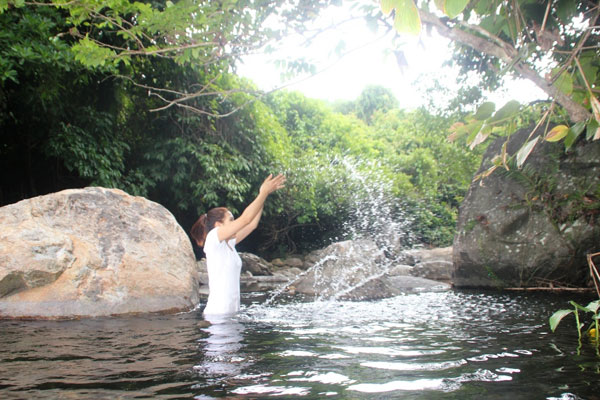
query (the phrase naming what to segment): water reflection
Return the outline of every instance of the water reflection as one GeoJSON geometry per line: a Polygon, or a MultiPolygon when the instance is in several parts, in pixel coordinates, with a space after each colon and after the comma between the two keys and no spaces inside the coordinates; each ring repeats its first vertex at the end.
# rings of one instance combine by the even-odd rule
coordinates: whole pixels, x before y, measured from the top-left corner
{"type": "Polygon", "coordinates": [[[207,326],[201,329],[209,335],[199,341],[204,344],[204,358],[203,362],[193,367],[194,370],[206,377],[219,378],[223,379],[226,378],[239,376],[249,364],[248,358],[244,356],[243,351],[244,325],[234,318],[236,316],[210,316],[200,323],[207,326]]]}
{"type": "Polygon", "coordinates": [[[371,302],[284,302],[268,305],[245,306],[237,316],[205,321],[199,311],[170,316],[150,315],[126,318],[67,321],[0,321],[0,399],[131,399],[142,398],[165,399],[263,398],[318,399],[324,398],[373,399],[404,398],[434,400],[477,399],[597,399],[600,362],[589,343],[584,343],[580,355],[576,354],[577,336],[572,325],[560,325],[561,333],[551,334],[547,323],[548,317],[566,301],[553,297],[545,297],[452,292],[433,294],[418,294],[371,302]]]}

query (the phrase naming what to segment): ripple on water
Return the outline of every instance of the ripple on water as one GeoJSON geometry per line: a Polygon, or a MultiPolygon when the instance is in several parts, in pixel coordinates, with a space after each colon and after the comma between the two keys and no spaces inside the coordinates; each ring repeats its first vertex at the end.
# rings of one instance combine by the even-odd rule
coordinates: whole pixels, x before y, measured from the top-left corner
{"type": "Polygon", "coordinates": [[[305,396],[311,394],[311,387],[281,386],[274,386],[259,384],[260,385],[255,385],[240,387],[233,390],[232,389],[232,393],[242,395],[258,395],[281,396],[305,396]]]}
{"type": "Polygon", "coordinates": [[[288,374],[288,381],[303,382],[316,382],[326,384],[346,385],[355,383],[356,381],[344,375],[334,372],[329,372],[323,373],[316,371],[310,371],[306,372],[302,371],[295,371],[295,372],[288,374]]]}
{"type": "Polygon", "coordinates": [[[348,390],[366,393],[379,393],[397,391],[435,391],[450,392],[458,390],[464,383],[473,382],[500,382],[513,380],[510,375],[500,375],[488,370],[481,369],[471,373],[466,373],[454,378],[424,379],[408,380],[398,380],[382,383],[363,383],[349,386],[348,390]]]}
{"type": "Polygon", "coordinates": [[[386,362],[382,361],[368,362],[364,362],[360,364],[363,367],[397,371],[432,371],[453,369],[461,366],[467,364],[467,360],[459,360],[457,361],[434,362],[426,363],[418,363],[396,362],[386,362]]]}
{"type": "Polygon", "coordinates": [[[343,346],[341,347],[336,347],[350,354],[375,354],[398,357],[414,357],[419,356],[441,354],[446,352],[443,350],[418,350],[420,349],[403,350],[386,347],[372,346],[368,347],[343,346]]]}
{"type": "Polygon", "coordinates": [[[402,398],[423,399],[444,398],[447,392],[460,399],[493,398],[572,400],[589,399],[596,395],[599,363],[594,351],[583,345],[582,355],[576,355],[576,338],[549,333],[548,315],[562,307],[545,296],[541,302],[532,297],[449,292],[445,293],[406,295],[374,302],[342,302],[286,303],[246,306],[237,317],[224,323],[199,326],[201,311],[173,316],[145,316],[138,318],[61,322],[0,322],[0,398],[69,398],[86,399],[109,398],[194,398],[200,400],[215,398],[295,398],[402,398]]]}

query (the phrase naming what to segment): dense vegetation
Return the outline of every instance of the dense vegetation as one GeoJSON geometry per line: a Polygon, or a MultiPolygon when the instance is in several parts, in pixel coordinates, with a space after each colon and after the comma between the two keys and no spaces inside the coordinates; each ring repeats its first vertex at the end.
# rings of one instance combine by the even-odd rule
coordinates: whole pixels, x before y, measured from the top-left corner
{"type": "MultiPolygon", "coordinates": [[[[3,132],[0,152],[2,183],[0,202],[4,204],[66,188],[97,185],[122,189],[131,194],[145,196],[166,206],[187,230],[199,214],[214,206],[225,205],[238,212],[246,205],[267,173],[283,171],[289,175],[288,188],[268,204],[261,230],[253,241],[262,243],[260,251],[302,251],[344,234],[340,229],[356,203],[351,197],[361,188],[348,189],[348,163],[390,185],[381,189],[388,190],[400,209],[413,215],[418,240],[435,245],[447,245],[451,242],[456,211],[477,164],[477,156],[445,140],[452,118],[435,117],[424,110],[408,112],[397,109],[390,91],[377,87],[367,88],[357,100],[344,106],[344,113],[334,111],[334,107],[293,92],[278,92],[246,104],[250,97],[242,91],[217,100],[201,97],[194,100],[196,107],[222,115],[243,105],[229,116],[218,118],[175,106],[155,113],[150,111],[161,103],[138,84],[147,80],[154,86],[173,84],[180,88],[190,87],[208,79],[202,72],[169,59],[147,58],[136,60],[128,67],[137,78],[138,85],[113,77],[112,71],[82,66],[56,36],[68,28],[59,9],[22,7],[1,14],[3,78],[0,88],[0,128],[3,132]]],[[[251,84],[231,74],[222,74],[213,84],[224,90],[255,90],[251,84]]]]}
{"type": "MultiPolygon", "coordinates": [[[[155,200],[168,208],[186,230],[208,208],[223,204],[238,212],[243,209],[266,174],[283,170],[289,177],[288,188],[269,202],[261,229],[249,242],[253,250],[272,253],[305,250],[346,234],[343,226],[368,191],[351,178],[354,170],[368,182],[374,182],[394,209],[390,218],[409,218],[415,241],[438,246],[451,244],[457,209],[478,164],[479,154],[445,139],[450,130],[474,144],[543,117],[568,125],[571,102],[580,124],[559,132],[572,145],[587,124],[587,139],[596,135],[594,90],[598,75],[596,34],[578,34],[571,21],[581,13],[593,23],[599,8],[586,1],[559,1],[560,8],[540,7],[532,0],[519,10],[519,2],[487,1],[437,1],[445,7],[460,5],[449,17],[476,14],[482,17],[480,27],[427,16],[424,21],[451,36],[461,29],[473,37],[507,48],[527,43],[531,59],[523,66],[524,52],[515,63],[499,54],[486,54],[467,39],[455,54],[465,73],[476,69],[492,87],[499,80],[498,70],[514,68],[519,74],[543,57],[535,52],[536,34],[528,26],[546,14],[547,30],[563,36],[554,55],[561,64],[549,86],[565,104],[566,113],[559,107],[543,105],[523,116],[514,105],[505,119],[485,102],[473,117],[459,113],[464,103],[437,116],[424,109],[408,111],[398,109],[396,99],[383,87],[369,87],[353,102],[331,105],[289,91],[263,95],[250,82],[235,76],[235,61],[258,48],[273,45],[288,30],[298,30],[330,2],[278,0],[201,2],[191,0],[139,2],[82,0],[71,2],[26,3],[22,1],[0,0],[0,155],[0,205],[66,188],[94,185],[117,188],[155,200]],[[499,8],[503,15],[489,19],[499,8]]],[[[369,19],[389,24],[377,4],[357,8],[369,19]]],[[[310,66],[301,61],[286,63],[291,72],[310,70],[310,66]]],[[[480,95],[467,100],[479,105],[480,95]]]]}

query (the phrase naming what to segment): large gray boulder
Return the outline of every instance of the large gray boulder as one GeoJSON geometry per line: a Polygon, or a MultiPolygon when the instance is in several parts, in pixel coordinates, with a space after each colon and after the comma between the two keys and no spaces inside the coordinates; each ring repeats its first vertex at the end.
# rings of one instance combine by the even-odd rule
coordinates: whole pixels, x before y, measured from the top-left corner
{"type": "MultiPolygon", "coordinates": [[[[546,286],[552,283],[582,285],[588,284],[588,271],[585,257],[587,253],[600,251],[600,231],[597,212],[599,203],[598,192],[600,185],[600,141],[589,143],[580,143],[565,155],[563,143],[542,142],[537,145],[521,170],[514,169],[509,172],[499,169],[483,180],[472,183],[459,211],[453,254],[454,273],[453,282],[456,287],[525,287],[546,286]]],[[[504,139],[498,139],[487,148],[478,174],[492,166],[491,158],[500,153],[504,139]]],[[[522,130],[512,135],[508,145],[508,153],[515,154],[528,137],[530,130],[522,130]]]]}
{"type": "Polygon", "coordinates": [[[0,318],[55,318],[92,317],[135,313],[177,311],[193,308],[198,302],[198,272],[190,241],[169,211],[160,205],[140,197],[133,197],[119,190],[94,187],[60,192],[26,200],[0,208],[0,318]]]}

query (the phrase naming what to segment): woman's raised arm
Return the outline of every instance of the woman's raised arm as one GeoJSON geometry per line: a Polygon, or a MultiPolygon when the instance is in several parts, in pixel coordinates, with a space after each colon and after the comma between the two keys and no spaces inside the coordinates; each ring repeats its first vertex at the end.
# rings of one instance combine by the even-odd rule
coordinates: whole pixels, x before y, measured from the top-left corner
{"type": "MultiPolygon", "coordinates": [[[[265,202],[268,196],[273,192],[283,187],[285,183],[285,177],[281,174],[273,177],[271,173],[264,181],[259,190],[259,194],[250,205],[249,204],[240,216],[229,224],[219,227],[217,232],[219,241],[228,240],[234,237],[239,232],[254,221],[262,211],[265,202]]],[[[251,232],[251,230],[245,234],[247,235],[251,232]]]]}

